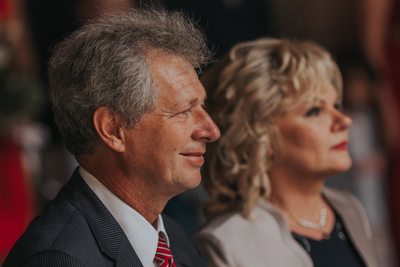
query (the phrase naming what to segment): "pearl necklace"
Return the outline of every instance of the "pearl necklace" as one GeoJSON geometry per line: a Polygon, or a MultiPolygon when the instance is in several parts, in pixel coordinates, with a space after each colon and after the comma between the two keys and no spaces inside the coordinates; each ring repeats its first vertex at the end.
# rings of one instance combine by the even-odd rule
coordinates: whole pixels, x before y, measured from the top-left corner
{"type": "Polygon", "coordinates": [[[306,228],[319,231],[326,225],[327,217],[327,212],[326,208],[321,208],[320,213],[319,222],[317,223],[313,222],[303,219],[298,219],[294,218],[298,225],[304,228],[306,228]]]}

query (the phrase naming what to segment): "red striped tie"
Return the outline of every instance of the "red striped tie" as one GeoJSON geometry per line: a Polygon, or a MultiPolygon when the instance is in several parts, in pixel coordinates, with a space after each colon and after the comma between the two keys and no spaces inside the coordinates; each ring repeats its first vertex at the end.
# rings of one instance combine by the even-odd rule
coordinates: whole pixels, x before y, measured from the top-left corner
{"type": "Polygon", "coordinates": [[[171,251],[169,248],[165,238],[161,232],[159,232],[159,235],[158,244],[154,261],[156,263],[161,267],[176,267],[171,251]]]}

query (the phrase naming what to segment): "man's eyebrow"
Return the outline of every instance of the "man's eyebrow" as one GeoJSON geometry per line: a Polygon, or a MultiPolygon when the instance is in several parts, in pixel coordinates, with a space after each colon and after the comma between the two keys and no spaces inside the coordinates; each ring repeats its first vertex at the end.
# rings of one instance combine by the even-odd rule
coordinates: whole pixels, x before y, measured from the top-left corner
{"type": "Polygon", "coordinates": [[[189,103],[190,106],[191,104],[191,106],[196,104],[200,102],[203,103],[205,103],[207,99],[205,96],[203,99],[197,98],[192,99],[189,103]]]}

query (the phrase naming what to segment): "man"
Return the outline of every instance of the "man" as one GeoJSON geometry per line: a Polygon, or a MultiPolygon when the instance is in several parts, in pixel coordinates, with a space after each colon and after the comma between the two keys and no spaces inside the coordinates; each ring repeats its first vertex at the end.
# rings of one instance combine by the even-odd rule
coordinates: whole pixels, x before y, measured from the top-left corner
{"type": "Polygon", "coordinates": [[[69,149],[75,156],[80,165],[68,183],[45,211],[33,221],[6,259],[4,266],[174,266],[204,266],[197,250],[179,227],[166,217],[160,215],[168,200],[175,195],[198,185],[201,179],[200,169],[204,162],[205,144],[219,138],[219,130],[204,109],[205,91],[198,79],[194,69],[205,63],[209,54],[201,34],[188,20],[176,13],[142,10],[108,16],[85,26],[73,34],[56,47],[50,62],[50,76],[51,96],[56,121],[69,149]]]}

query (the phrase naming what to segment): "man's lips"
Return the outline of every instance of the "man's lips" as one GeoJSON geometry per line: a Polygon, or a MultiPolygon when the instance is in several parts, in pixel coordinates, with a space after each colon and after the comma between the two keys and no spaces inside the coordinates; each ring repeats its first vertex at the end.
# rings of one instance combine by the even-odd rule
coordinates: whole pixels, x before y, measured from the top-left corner
{"type": "Polygon", "coordinates": [[[345,141],[341,142],[333,146],[332,149],[337,150],[347,150],[348,148],[348,141],[345,141]]]}
{"type": "Polygon", "coordinates": [[[204,156],[204,152],[187,152],[183,153],[179,153],[187,159],[194,165],[197,167],[201,167],[204,163],[204,159],[203,154],[204,156]]]}

